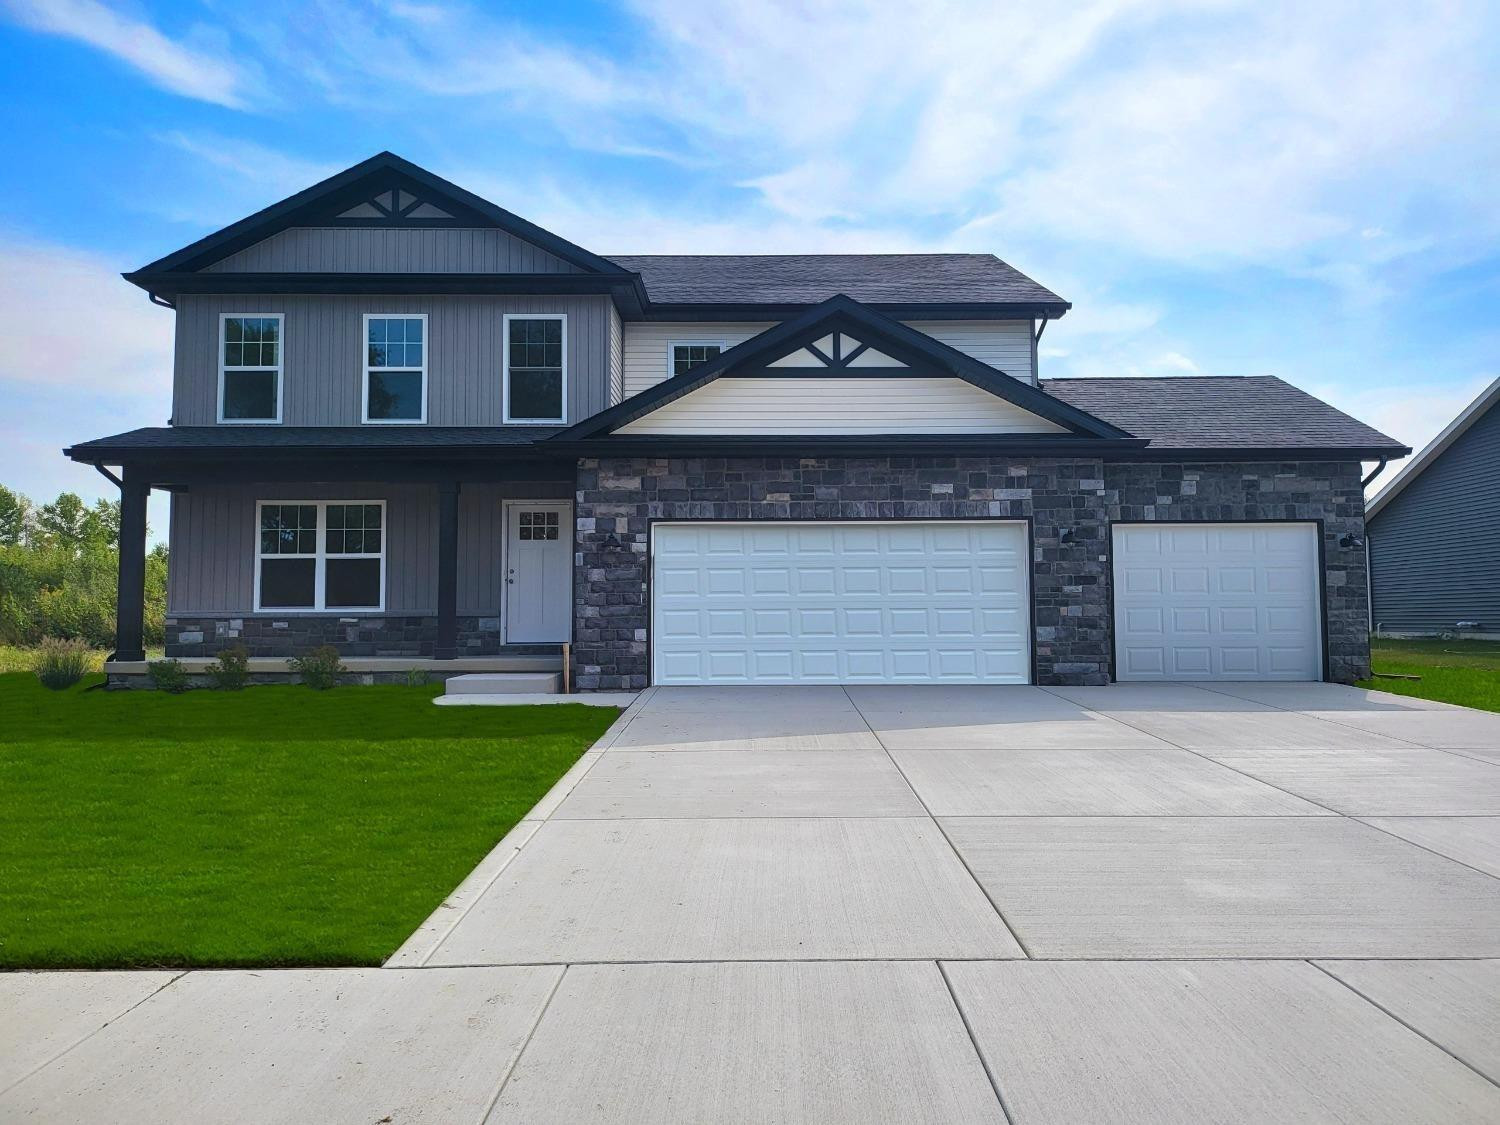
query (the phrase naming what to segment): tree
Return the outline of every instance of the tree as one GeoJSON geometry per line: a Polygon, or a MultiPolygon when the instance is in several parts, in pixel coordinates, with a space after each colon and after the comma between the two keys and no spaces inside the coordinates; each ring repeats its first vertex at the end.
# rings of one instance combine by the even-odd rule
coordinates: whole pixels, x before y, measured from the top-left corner
{"type": "Polygon", "coordinates": [[[32,505],[27,497],[0,485],[0,546],[18,546],[26,541],[32,517],[32,505]]]}
{"type": "Polygon", "coordinates": [[[115,547],[118,542],[120,522],[119,503],[101,499],[90,509],[74,492],[62,493],[53,503],[42,506],[35,521],[37,531],[45,545],[76,553],[91,547],[115,547]]]}

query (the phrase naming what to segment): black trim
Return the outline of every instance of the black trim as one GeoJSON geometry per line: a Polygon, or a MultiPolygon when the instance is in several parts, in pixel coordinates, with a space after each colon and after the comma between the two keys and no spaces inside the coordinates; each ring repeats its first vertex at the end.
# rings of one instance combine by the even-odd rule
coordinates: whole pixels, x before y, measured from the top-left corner
{"type": "MultiPolygon", "coordinates": [[[[966,320],[1058,318],[1072,307],[1070,302],[1060,300],[1056,302],[862,302],[864,307],[901,320],[966,320]]],[[[779,322],[800,316],[818,303],[796,303],[706,302],[650,303],[639,318],[648,321],[756,321],[779,322]]]]}
{"type": "Polygon", "coordinates": [[[122,275],[126,280],[156,294],[207,293],[336,294],[513,293],[538,294],[616,294],[632,302],[645,301],[645,292],[638,275],[617,274],[608,276],[586,273],[504,273],[412,272],[390,273],[332,272],[246,272],[138,271],[122,275]]]}
{"type": "Polygon", "coordinates": [[[1399,446],[1289,447],[1206,447],[1180,448],[1149,445],[1120,455],[1119,460],[1142,462],[1202,462],[1222,464],[1243,461],[1363,461],[1406,455],[1411,449],[1399,446]]]}
{"type": "MultiPolygon", "coordinates": [[[[139,277],[173,271],[198,270],[285,229],[300,225],[323,225],[339,212],[389,188],[416,188],[431,198],[427,199],[456,217],[452,220],[400,220],[399,225],[424,226],[482,225],[501,228],[591,273],[619,276],[631,276],[616,264],[538,226],[386,150],[312,186],[201,239],[126,276],[140,285],[139,277]]],[[[388,219],[361,221],[340,220],[339,225],[393,225],[388,219]]]]}
{"type": "MultiPolygon", "coordinates": [[[[692,518],[674,517],[648,517],[646,531],[645,587],[647,687],[654,686],[654,531],[657,524],[691,525],[718,524],[793,524],[798,525],[920,523],[1005,523],[1024,524],[1026,533],[1027,583],[1027,599],[1029,606],[1029,687],[1038,683],[1035,582],[1036,571],[1034,516],[963,516],[941,517],[912,515],[904,516],[804,519],[753,516],[692,518]]],[[[833,683],[893,683],[897,681],[840,681],[833,683]]]]}
{"type": "Polygon", "coordinates": [[[457,480],[465,482],[553,482],[572,489],[576,480],[576,460],[564,459],[519,461],[482,458],[441,460],[437,458],[390,460],[385,457],[284,457],[260,452],[257,456],[237,458],[180,458],[161,455],[106,459],[123,466],[128,478],[149,480],[152,487],[176,491],[191,491],[195,486],[275,482],[310,482],[440,483],[457,480]]]}
{"type": "MultiPolygon", "coordinates": [[[[1305,524],[1315,527],[1317,544],[1318,606],[1321,659],[1321,682],[1330,682],[1330,665],[1327,596],[1327,568],[1325,544],[1325,523],[1323,517],[1292,519],[1268,517],[1238,519],[1167,519],[1156,521],[1132,520],[1109,520],[1107,542],[1109,632],[1110,636],[1110,682],[1123,682],[1118,679],[1118,634],[1115,609],[1114,530],[1121,525],[1136,527],[1209,525],[1218,526],[1235,526],[1249,524],[1305,524]]],[[[1210,680],[1186,680],[1181,682],[1192,683],[1215,682],[1210,680]]],[[[1159,682],[1155,681],[1128,681],[1133,682],[1159,682]]]]}
{"type": "Polygon", "coordinates": [[[551,441],[566,442],[601,436],[713,381],[744,368],[763,369],[768,362],[806,346],[832,331],[850,331],[866,343],[871,335],[881,351],[920,370],[929,365],[1084,436],[1114,440],[1132,440],[1131,435],[1026,383],[1022,382],[846,296],[838,295],[729,349],[686,374],[674,376],[556,435],[551,441]]]}
{"type": "Polygon", "coordinates": [[[843,455],[848,456],[945,454],[949,455],[1113,457],[1122,452],[1133,451],[1144,442],[1140,438],[1120,441],[1061,435],[951,435],[871,434],[867,435],[833,435],[658,437],[609,437],[569,441],[545,438],[533,447],[536,451],[590,457],[640,456],[661,457],[684,456],[788,456],[843,455]]]}

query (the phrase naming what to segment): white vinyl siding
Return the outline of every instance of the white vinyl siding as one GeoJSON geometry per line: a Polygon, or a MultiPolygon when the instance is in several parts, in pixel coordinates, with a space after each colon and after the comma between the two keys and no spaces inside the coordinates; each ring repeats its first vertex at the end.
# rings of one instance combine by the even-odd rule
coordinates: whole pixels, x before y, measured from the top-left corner
{"type": "Polygon", "coordinates": [[[1030,674],[1027,529],[1023,523],[991,521],[776,522],[656,524],[651,532],[653,681],[658,684],[811,683],[1028,683],[1030,674]]]}
{"type": "Polygon", "coordinates": [[[620,435],[789,434],[920,434],[1063,433],[1064,428],[959,379],[933,377],[866,377],[840,375],[826,378],[812,376],[788,378],[720,378],[618,429],[620,435]]]}
{"type": "Polygon", "coordinates": [[[626,322],[624,326],[623,367],[625,396],[629,397],[661,382],[667,377],[670,369],[670,345],[691,343],[720,344],[731,347],[772,327],[770,322],[742,323],[626,322]]]}
{"type": "Polygon", "coordinates": [[[1021,381],[1033,382],[1031,323],[1027,321],[969,321],[935,322],[908,322],[908,326],[932,337],[1021,381]]]}
{"type": "MultiPolygon", "coordinates": [[[[624,393],[628,398],[666,379],[669,369],[669,345],[673,343],[721,343],[730,348],[775,326],[772,322],[728,323],[631,322],[624,325],[624,393]]],[[[1033,382],[1031,324],[1026,321],[979,321],[911,322],[907,325],[1020,380],[1033,382]]]]}

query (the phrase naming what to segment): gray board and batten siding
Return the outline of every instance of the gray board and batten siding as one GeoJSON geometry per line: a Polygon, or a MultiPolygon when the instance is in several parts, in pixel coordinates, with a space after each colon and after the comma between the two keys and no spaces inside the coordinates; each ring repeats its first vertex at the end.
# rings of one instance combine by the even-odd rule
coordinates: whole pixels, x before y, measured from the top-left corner
{"type": "Polygon", "coordinates": [[[178,297],[173,424],[181,427],[216,424],[221,314],[283,314],[283,424],[289,426],[359,426],[363,366],[363,317],[367,314],[428,315],[428,381],[427,424],[434,426],[497,426],[502,424],[504,314],[566,315],[568,422],[577,422],[609,406],[612,306],[607,296],[419,295],[275,295],[205,294],[178,297]]]}
{"type": "Polygon", "coordinates": [[[492,228],[446,228],[294,227],[278,233],[205,267],[205,272],[276,273],[280,272],[449,273],[583,273],[581,268],[506,231],[492,228]]]}
{"type": "Polygon", "coordinates": [[[1373,625],[1380,632],[1405,633],[1477,632],[1500,634],[1500,406],[1493,406],[1370,518],[1367,530],[1370,553],[1373,625]],[[1458,628],[1459,621],[1479,621],[1479,627],[1458,628]]]}
{"type": "MultiPolygon", "coordinates": [[[[271,483],[197,488],[172,496],[170,531],[171,564],[168,581],[168,614],[174,616],[247,616],[253,614],[258,500],[385,500],[385,615],[433,615],[437,606],[438,505],[436,486],[430,484],[340,483],[271,483]]],[[[458,559],[458,614],[497,616],[503,591],[504,499],[570,499],[575,485],[571,479],[545,482],[466,483],[460,495],[458,559]]],[[[339,611],[320,611],[321,616],[337,616],[339,611]]],[[[273,611],[270,616],[286,617],[288,611],[273,611]]]]}

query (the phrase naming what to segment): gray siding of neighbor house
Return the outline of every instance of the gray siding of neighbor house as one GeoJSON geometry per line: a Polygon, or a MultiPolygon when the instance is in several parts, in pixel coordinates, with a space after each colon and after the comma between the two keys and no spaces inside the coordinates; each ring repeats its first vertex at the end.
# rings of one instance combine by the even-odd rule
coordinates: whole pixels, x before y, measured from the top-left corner
{"type": "MultiPolygon", "coordinates": [[[[386,615],[435,615],[437,596],[438,503],[436,486],[427,484],[347,483],[308,482],[195,488],[172,496],[169,542],[172,562],[168,582],[168,615],[185,617],[248,616],[254,614],[254,573],[256,549],[256,504],[263,500],[386,500],[386,615]]],[[[498,615],[502,595],[503,499],[566,499],[572,496],[573,480],[544,482],[465,484],[461,493],[458,562],[458,612],[462,615],[498,615]]],[[[286,612],[259,615],[286,619],[286,612]]]]}
{"type": "Polygon", "coordinates": [[[284,314],[282,424],[289,426],[360,425],[363,370],[363,314],[428,314],[428,424],[436,426],[495,426],[503,424],[502,404],[504,313],[567,315],[568,422],[580,421],[609,405],[611,370],[610,319],[615,313],[607,296],[432,295],[405,297],[381,295],[209,295],[184,295],[178,299],[172,419],[175,425],[214,425],[217,418],[221,313],[284,314]]]}
{"type": "Polygon", "coordinates": [[[293,228],[282,231],[206,267],[207,272],[527,273],[583,273],[577,266],[507,232],[492,228],[411,228],[327,227],[323,228],[293,228]]]}
{"type": "Polygon", "coordinates": [[[1455,630],[1458,621],[1480,621],[1484,632],[1500,632],[1500,407],[1492,407],[1395,497],[1369,523],[1373,621],[1380,631],[1433,633],[1455,630]]]}

